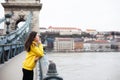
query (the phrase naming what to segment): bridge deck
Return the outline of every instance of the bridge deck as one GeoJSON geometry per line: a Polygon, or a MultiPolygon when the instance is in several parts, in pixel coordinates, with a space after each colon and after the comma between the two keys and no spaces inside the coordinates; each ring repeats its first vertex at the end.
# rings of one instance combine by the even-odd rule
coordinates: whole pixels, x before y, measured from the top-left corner
{"type": "Polygon", "coordinates": [[[22,69],[21,65],[22,67],[22,62],[25,57],[25,55],[23,51],[21,54],[19,54],[8,61],[3,64],[0,64],[0,80],[22,80],[22,69]]]}

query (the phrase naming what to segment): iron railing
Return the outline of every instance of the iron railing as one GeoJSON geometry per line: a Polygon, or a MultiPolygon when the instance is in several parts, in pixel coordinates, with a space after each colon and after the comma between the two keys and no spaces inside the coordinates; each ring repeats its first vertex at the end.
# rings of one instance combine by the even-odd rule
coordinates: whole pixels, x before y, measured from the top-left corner
{"type": "Polygon", "coordinates": [[[20,28],[14,31],[9,34],[4,35],[0,36],[0,44],[6,44],[11,43],[15,43],[19,41],[20,42],[24,42],[26,35],[30,32],[31,28],[31,21],[32,17],[32,13],[31,11],[27,18],[27,20],[26,20],[24,25],[20,28]]]}
{"type": "Polygon", "coordinates": [[[31,25],[32,12],[29,13],[31,14],[29,14],[25,23],[20,29],[14,31],[9,34],[5,35],[2,35],[0,39],[0,63],[3,63],[16,55],[22,52],[23,50],[24,45],[23,47],[23,45],[26,37],[30,31],[31,25]]]}
{"type": "Polygon", "coordinates": [[[24,50],[24,48],[23,44],[6,44],[4,45],[0,45],[0,64],[5,62],[6,61],[7,61],[13,57],[20,53],[24,50]]]}

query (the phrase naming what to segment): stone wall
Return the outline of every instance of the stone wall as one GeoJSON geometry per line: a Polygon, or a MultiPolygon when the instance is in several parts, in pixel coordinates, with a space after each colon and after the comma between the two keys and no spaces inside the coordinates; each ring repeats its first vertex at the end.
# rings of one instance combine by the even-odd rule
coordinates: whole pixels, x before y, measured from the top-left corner
{"type": "MultiPolygon", "coordinates": [[[[39,14],[42,7],[42,4],[40,3],[36,3],[36,0],[23,0],[25,1],[17,0],[8,0],[8,3],[2,3],[3,6],[5,11],[5,14],[10,13],[12,11],[14,14],[11,19],[10,30],[12,30],[10,31],[15,30],[15,25],[16,27],[15,23],[16,25],[16,21],[20,19],[20,15],[24,15],[24,19],[26,20],[27,16],[31,10],[33,14],[32,20],[31,23],[32,21],[31,27],[32,25],[32,30],[37,31],[38,33],[39,27],[39,14]],[[22,2],[20,3],[19,3],[17,2],[22,2]],[[25,3],[21,3],[23,2],[25,3]],[[32,3],[33,2],[35,3],[32,3]]],[[[6,30],[3,31],[6,32],[6,30]]]]}
{"type": "Polygon", "coordinates": [[[40,0],[6,0],[7,2],[12,3],[40,3],[40,0]]]}

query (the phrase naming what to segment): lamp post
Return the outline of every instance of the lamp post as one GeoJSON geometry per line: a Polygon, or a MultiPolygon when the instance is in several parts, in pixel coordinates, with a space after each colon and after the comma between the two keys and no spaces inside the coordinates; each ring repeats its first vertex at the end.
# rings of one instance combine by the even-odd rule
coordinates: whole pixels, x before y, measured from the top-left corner
{"type": "Polygon", "coordinates": [[[6,22],[5,22],[7,26],[6,34],[9,34],[9,28],[11,15],[9,14],[5,14],[5,16],[6,22]]]}

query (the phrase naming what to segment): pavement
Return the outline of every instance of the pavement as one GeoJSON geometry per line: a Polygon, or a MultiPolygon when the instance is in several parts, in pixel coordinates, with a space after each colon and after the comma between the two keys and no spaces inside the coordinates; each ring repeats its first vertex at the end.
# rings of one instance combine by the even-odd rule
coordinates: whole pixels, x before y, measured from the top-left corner
{"type": "Polygon", "coordinates": [[[22,72],[22,61],[23,61],[25,57],[25,53],[23,52],[19,54],[11,59],[10,59],[3,64],[0,64],[0,80],[22,80],[22,75],[23,77],[22,72]]]}
{"type": "MultiPolygon", "coordinates": [[[[0,64],[0,80],[22,80],[23,75],[22,70],[22,63],[25,58],[26,53],[25,52],[24,50],[23,52],[10,59],[3,64],[0,64]]],[[[38,80],[39,78],[39,71],[38,73],[39,69],[39,68],[38,64],[39,66],[38,62],[34,70],[34,80],[38,80]]]]}

